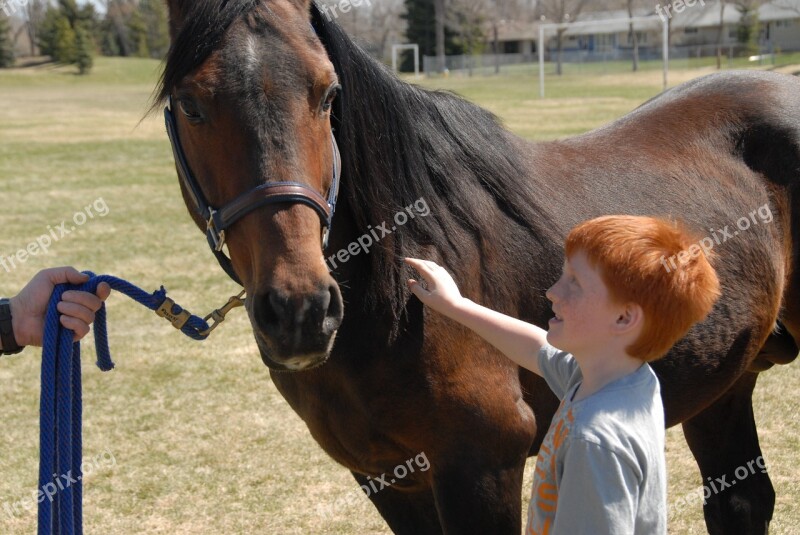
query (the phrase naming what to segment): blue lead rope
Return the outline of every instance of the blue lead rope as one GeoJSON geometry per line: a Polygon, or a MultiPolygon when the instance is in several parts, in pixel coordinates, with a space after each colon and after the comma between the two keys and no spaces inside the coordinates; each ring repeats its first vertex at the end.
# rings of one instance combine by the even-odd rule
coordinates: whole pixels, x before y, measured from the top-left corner
{"type": "MultiPolygon", "coordinates": [[[[91,279],[82,285],[63,284],[56,286],[49,303],[45,321],[41,375],[40,424],[40,452],[38,526],[38,535],[82,535],[82,414],[80,342],[73,342],[74,332],[60,325],[57,307],[65,291],[74,290],[96,293],[99,284],[105,282],[113,289],[124,294],[169,320],[186,335],[196,340],[204,340],[223,319],[230,309],[243,304],[242,295],[231,298],[226,306],[203,318],[189,314],[167,297],[163,286],[151,294],[124,280],[108,275],[95,276],[92,272],[85,272],[91,279]],[[209,327],[208,318],[213,318],[214,323],[209,327]]],[[[106,309],[104,303],[94,317],[94,333],[98,367],[104,372],[114,368],[108,344],[106,309]]]]}

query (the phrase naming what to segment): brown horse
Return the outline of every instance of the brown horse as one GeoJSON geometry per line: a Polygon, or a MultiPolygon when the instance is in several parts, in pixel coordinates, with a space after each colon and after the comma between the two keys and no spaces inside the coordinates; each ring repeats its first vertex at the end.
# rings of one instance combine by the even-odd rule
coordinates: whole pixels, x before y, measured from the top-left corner
{"type": "MultiPolygon", "coordinates": [[[[557,402],[542,380],[518,368],[468,330],[428,311],[408,292],[405,281],[413,275],[400,259],[407,256],[428,258],[447,266],[468,298],[544,327],[552,314],[543,291],[560,275],[563,236],[578,222],[606,213],[647,214],[680,218],[708,237],[699,245],[713,247],[724,294],[711,314],[654,366],[661,380],[668,427],[681,422],[705,482],[717,481],[704,512],[710,533],[766,533],[776,499],[769,476],[751,467],[761,454],[750,400],[759,371],[796,358],[800,336],[800,270],[796,270],[800,240],[800,82],[793,77],[758,72],[711,75],[670,90],[615,123],[576,138],[533,145],[512,135],[489,113],[449,93],[427,91],[399,81],[306,0],[169,0],[172,44],[157,100],[172,102],[168,114],[185,200],[196,223],[207,232],[223,267],[246,288],[248,313],[261,356],[279,390],[327,453],[352,472],[359,485],[371,484],[370,498],[393,531],[401,533],[520,533],[521,484],[525,458],[536,453],[557,402]],[[431,468],[388,481],[385,475],[424,452],[431,468]],[[342,150],[341,192],[331,226],[338,174],[331,127],[342,150]],[[729,486],[737,468],[750,464],[749,476],[729,486]],[[330,226],[330,242],[320,247],[321,232],[330,226]]],[[[665,269],[679,269],[679,259],[664,259],[665,269]]]]}

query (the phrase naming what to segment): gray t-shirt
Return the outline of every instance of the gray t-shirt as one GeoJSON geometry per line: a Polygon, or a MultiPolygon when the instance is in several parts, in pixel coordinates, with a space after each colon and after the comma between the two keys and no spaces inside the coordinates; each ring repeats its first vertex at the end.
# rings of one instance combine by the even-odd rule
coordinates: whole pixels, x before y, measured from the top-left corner
{"type": "Polygon", "coordinates": [[[540,350],[538,360],[542,375],[555,394],[562,400],[540,449],[536,464],[526,534],[531,535],[632,534],[651,535],[666,534],[666,489],[664,416],[658,379],[648,364],[644,364],[634,372],[610,383],[595,393],[579,401],[571,401],[582,379],[582,374],[573,356],[547,345],[540,350]]]}

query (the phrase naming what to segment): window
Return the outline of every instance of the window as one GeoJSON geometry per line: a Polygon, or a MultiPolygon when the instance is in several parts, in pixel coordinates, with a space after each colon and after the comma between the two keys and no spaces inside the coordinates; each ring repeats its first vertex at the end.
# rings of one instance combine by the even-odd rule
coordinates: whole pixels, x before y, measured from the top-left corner
{"type": "Polygon", "coordinates": [[[697,34],[698,32],[698,28],[692,27],[686,27],[684,31],[685,34],[697,34]]]}

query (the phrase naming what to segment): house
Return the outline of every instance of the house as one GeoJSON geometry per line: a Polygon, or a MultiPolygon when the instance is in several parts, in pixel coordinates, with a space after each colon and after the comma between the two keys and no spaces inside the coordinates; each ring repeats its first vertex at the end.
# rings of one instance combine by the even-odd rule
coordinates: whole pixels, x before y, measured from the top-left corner
{"type": "Polygon", "coordinates": [[[762,26],[761,35],[763,43],[770,49],[779,49],[785,51],[800,51],[800,0],[777,0],[761,6],[759,10],[759,20],[762,26]]]}
{"type": "MultiPolygon", "coordinates": [[[[738,43],[738,31],[742,16],[735,4],[725,3],[722,12],[720,2],[712,0],[696,0],[693,6],[684,5],[680,13],[670,10],[671,47],[714,54],[719,40],[724,47],[735,47],[738,43]],[[720,22],[722,22],[722,35],[720,36],[720,22]]],[[[566,59],[579,56],[583,60],[602,59],[619,59],[631,56],[633,44],[629,29],[628,11],[620,10],[583,13],[575,20],[582,25],[570,27],[563,36],[562,49],[566,59]]],[[[800,51],[800,0],[774,0],[759,7],[758,14],[760,29],[759,44],[764,50],[800,51]]],[[[498,25],[498,36],[501,52],[508,54],[532,55],[538,50],[539,24],[508,21],[498,25]]],[[[663,22],[665,11],[660,3],[653,9],[637,10],[634,17],[652,17],[652,22],[639,22],[635,24],[640,57],[644,58],[661,56],[663,22]]],[[[556,50],[556,34],[551,28],[546,37],[546,51],[556,50]]]]}

